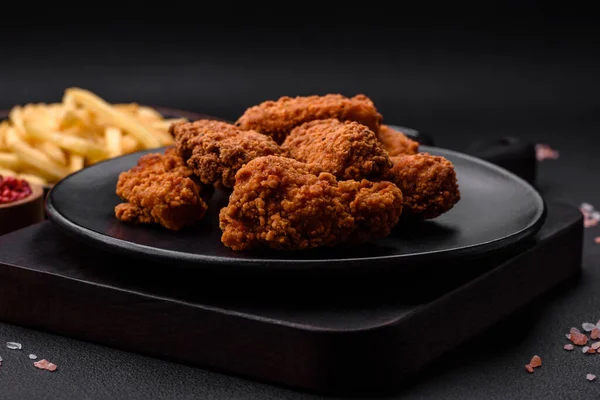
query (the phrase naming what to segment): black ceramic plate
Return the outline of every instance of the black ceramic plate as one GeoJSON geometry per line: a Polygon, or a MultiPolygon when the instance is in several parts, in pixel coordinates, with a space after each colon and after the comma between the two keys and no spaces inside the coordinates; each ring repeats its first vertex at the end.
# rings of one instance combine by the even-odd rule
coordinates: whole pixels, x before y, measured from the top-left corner
{"type": "Polygon", "coordinates": [[[292,252],[265,250],[254,252],[233,252],[220,242],[221,231],[218,226],[218,211],[227,203],[228,193],[216,191],[209,205],[209,211],[205,219],[195,227],[179,232],[168,231],[159,226],[132,225],[118,221],[114,216],[113,209],[120,201],[114,192],[119,173],[132,167],[144,152],[139,152],[100,163],[65,178],[50,191],[46,205],[48,216],[54,224],[73,237],[107,250],[177,265],[195,267],[305,269],[352,268],[385,265],[397,266],[443,258],[446,260],[463,256],[473,256],[505,248],[534,234],[540,227],[545,216],[545,205],[540,195],[526,182],[506,171],[482,160],[448,150],[422,146],[422,150],[447,157],[454,163],[461,191],[462,199],[452,210],[434,220],[411,225],[400,225],[386,238],[350,248],[343,247],[292,252]]]}

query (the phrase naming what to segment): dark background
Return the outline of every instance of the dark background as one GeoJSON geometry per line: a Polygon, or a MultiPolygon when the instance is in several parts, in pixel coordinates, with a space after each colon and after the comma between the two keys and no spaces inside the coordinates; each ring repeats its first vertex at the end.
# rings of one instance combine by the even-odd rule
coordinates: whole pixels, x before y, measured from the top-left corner
{"type": "Polygon", "coordinates": [[[600,62],[597,18],[575,3],[550,6],[534,1],[439,5],[434,2],[415,4],[400,2],[385,7],[367,3],[337,5],[326,11],[326,5],[299,3],[259,6],[255,3],[183,6],[176,3],[155,7],[139,5],[135,18],[124,18],[122,8],[109,9],[97,8],[67,10],[56,17],[42,13],[8,13],[0,31],[4,40],[0,60],[0,109],[22,103],[59,101],[66,86],[82,86],[113,102],[136,102],[175,107],[235,120],[248,106],[282,96],[334,93],[349,95],[363,92],[373,99],[387,122],[412,127],[438,135],[447,147],[457,132],[472,131],[482,135],[512,132],[516,127],[556,126],[576,132],[576,123],[588,123],[600,103],[598,69],[600,62]]]}
{"type": "MultiPolygon", "coordinates": [[[[364,93],[372,97],[386,122],[412,127],[431,134],[440,146],[461,149],[481,138],[512,135],[534,143],[547,143],[561,151],[561,159],[540,164],[538,184],[544,195],[577,205],[585,201],[600,206],[600,193],[593,185],[600,147],[595,141],[600,128],[597,116],[600,105],[600,47],[598,18],[582,5],[572,2],[556,6],[530,0],[439,5],[431,2],[393,4],[397,9],[366,3],[335,3],[336,9],[324,12],[325,4],[289,3],[260,7],[252,1],[236,7],[225,1],[220,5],[163,3],[155,7],[140,2],[125,19],[124,6],[108,8],[96,3],[59,12],[32,6],[26,13],[6,10],[0,29],[0,110],[22,103],[59,101],[66,86],[78,86],[92,90],[110,102],[135,102],[174,107],[235,120],[248,106],[277,97],[337,92],[349,95],[364,93]]],[[[592,240],[600,231],[587,229],[582,280],[577,286],[551,297],[454,353],[449,359],[424,372],[415,385],[399,395],[415,398],[580,398],[598,393],[597,387],[583,380],[586,372],[598,372],[591,358],[585,367],[565,361],[560,339],[570,326],[598,319],[598,247],[592,240]],[[552,359],[546,371],[531,377],[523,372],[523,362],[543,348],[552,359]]],[[[305,398],[299,394],[136,355],[0,324],[0,337],[20,341],[39,352],[44,351],[70,370],[53,376],[31,374],[30,370],[19,371],[7,353],[3,367],[9,376],[12,393],[51,393],[59,398],[128,397],[156,395],[206,396],[212,398],[305,398]]]]}

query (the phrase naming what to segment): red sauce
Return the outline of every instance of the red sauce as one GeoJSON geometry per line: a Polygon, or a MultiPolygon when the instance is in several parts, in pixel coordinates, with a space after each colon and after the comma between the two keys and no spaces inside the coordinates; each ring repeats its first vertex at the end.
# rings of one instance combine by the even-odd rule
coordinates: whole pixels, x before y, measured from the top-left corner
{"type": "Polygon", "coordinates": [[[27,181],[11,177],[4,177],[0,176],[0,204],[5,204],[21,200],[31,195],[32,191],[30,186],[27,181]]]}

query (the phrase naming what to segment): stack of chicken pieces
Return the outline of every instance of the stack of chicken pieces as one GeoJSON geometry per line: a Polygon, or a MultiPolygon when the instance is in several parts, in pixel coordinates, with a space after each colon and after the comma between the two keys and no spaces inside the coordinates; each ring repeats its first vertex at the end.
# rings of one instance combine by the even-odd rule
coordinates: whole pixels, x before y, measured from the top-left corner
{"type": "Polygon", "coordinates": [[[116,193],[126,202],[116,206],[115,213],[120,220],[135,223],[157,223],[170,230],[179,230],[195,224],[207,215],[208,199],[214,190],[230,190],[229,204],[220,210],[219,217],[223,244],[237,252],[266,247],[281,250],[296,250],[358,243],[384,238],[402,221],[432,219],[450,210],[461,198],[453,164],[447,158],[420,152],[418,143],[385,125],[372,100],[363,94],[348,98],[338,93],[323,96],[285,97],[250,107],[234,124],[213,120],[174,123],[170,129],[176,144],[163,152],[143,155],[132,169],[120,174],[116,193]]]}

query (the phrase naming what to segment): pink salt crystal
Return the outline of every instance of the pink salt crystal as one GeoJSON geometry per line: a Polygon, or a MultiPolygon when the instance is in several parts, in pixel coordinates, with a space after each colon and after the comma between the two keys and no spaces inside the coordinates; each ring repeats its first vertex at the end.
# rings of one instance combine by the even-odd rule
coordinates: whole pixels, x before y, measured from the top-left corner
{"type": "Polygon", "coordinates": [[[590,338],[594,340],[599,339],[600,337],[600,329],[596,327],[597,328],[592,329],[591,333],[590,334],[590,338]]]}
{"type": "Polygon", "coordinates": [[[579,333],[571,333],[571,341],[576,345],[577,345],[581,346],[586,344],[588,340],[587,336],[583,334],[579,333]]]}
{"type": "Polygon", "coordinates": [[[600,244],[600,236],[599,236],[594,239],[594,240],[596,244],[600,244]]]}
{"type": "Polygon", "coordinates": [[[535,368],[539,367],[542,365],[542,361],[540,357],[536,355],[534,355],[531,360],[530,363],[531,366],[535,368]]]}
{"type": "Polygon", "coordinates": [[[596,342],[592,344],[591,347],[592,348],[596,350],[598,350],[599,347],[600,349],[600,342],[596,342]]]}
{"type": "Polygon", "coordinates": [[[586,346],[582,348],[582,352],[585,353],[587,353],[590,348],[587,346],[586,346]]]}
{"type": "Polygon", "coordinates": [[[572,327],[570,330],[570,333],[580,333],[580,332],[576,327],[572,327]]]}
{"type": "Polygon", "coordinates": [[[594,381],[596,378],[597,377],[593,374],[587,374],[586,377],[588,381],[594,381]]]}
{"type": "Polygon", "coordinates": [[[525,364],[525,368],[529,373],[533,373],[534,371],[533,367],[529,364],[527,364],[526,366],[525,364]]]}
{"type": "Polygon", "coordinates": [[[537,161],[542,161],[548,159],[555,159],[559,158],[559,152],[556,150],[552,149],[549,145],[545,144],[536,144],[535,147],[536,153],[536,157],[537,161]]]}
{"type": "Polygon", "coordinates": [[[574,348],[575,347],[571,344],[566,344],[565,346],[564,344],[564,349],[570,351],[572,351],[574,348]]]}
{"type": "Polygon", "coordinates": [[[57,368],[58,367],[54,364],[50,362],[45,359],[41,360],[36,362],[34,362],[34,366],[40,369],[44,369],[50,371],[55,371],[57,368]]]}
{"type": "Polygon", "coordinates": [[[566,338],[570,340],[571,338],[571,334],[569,333],[570,334],[565,334],[566,338]]]}
{"type": "Polygon", "coordinates": [[[595,226],[598,224],[598,221],[594,219],[586,218],[584,220],[584,227],[587,228],[595,226]]]}

